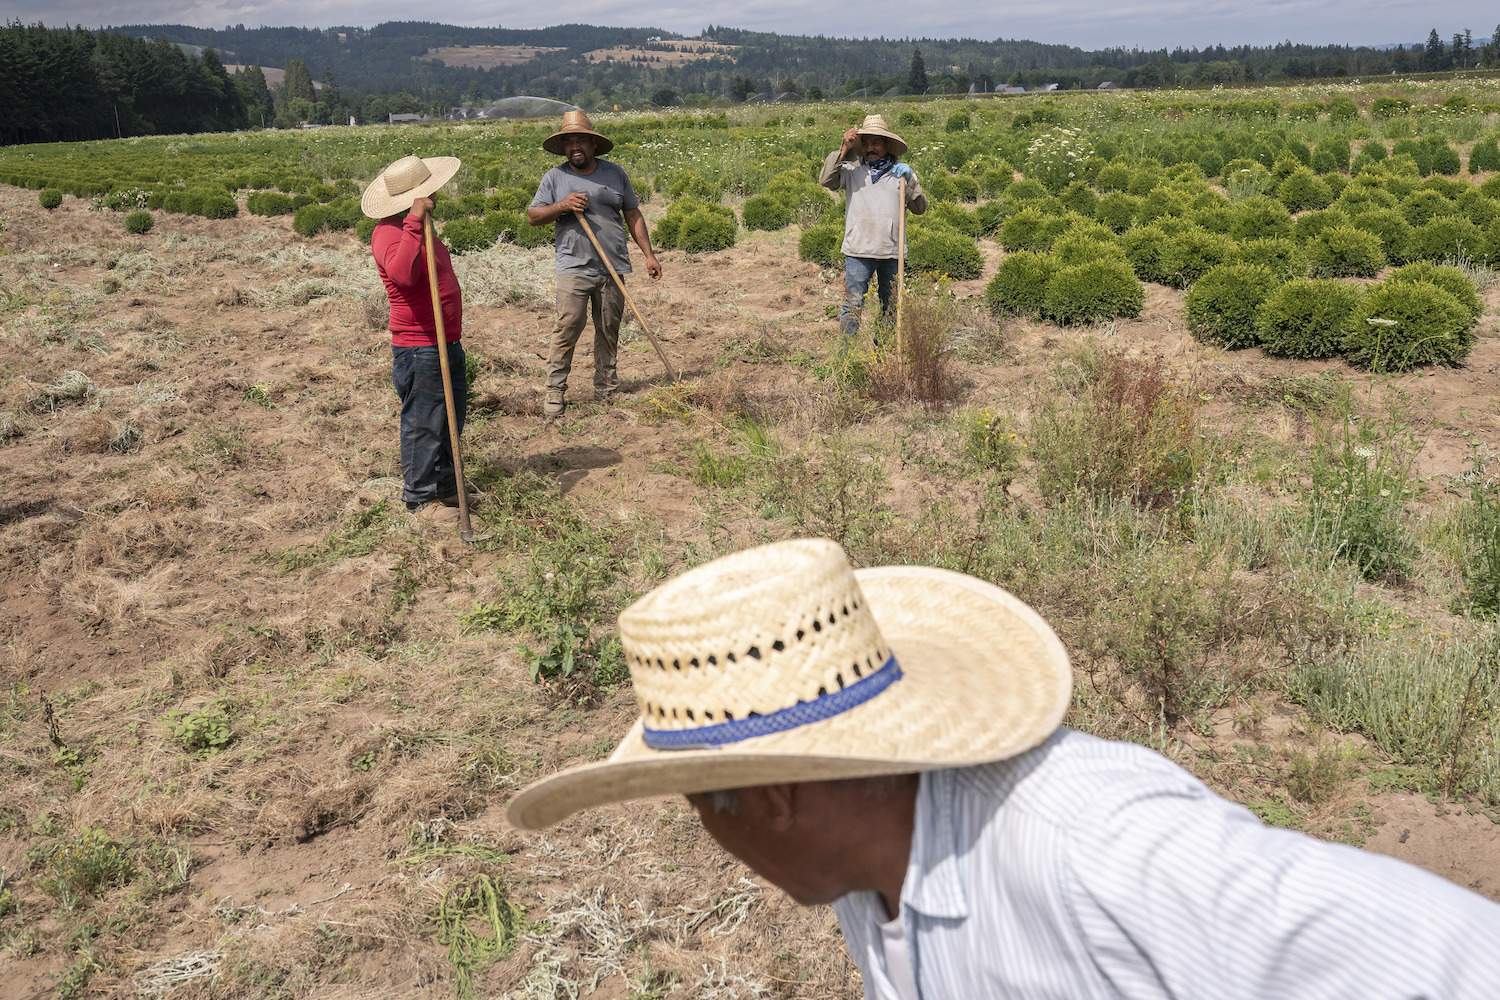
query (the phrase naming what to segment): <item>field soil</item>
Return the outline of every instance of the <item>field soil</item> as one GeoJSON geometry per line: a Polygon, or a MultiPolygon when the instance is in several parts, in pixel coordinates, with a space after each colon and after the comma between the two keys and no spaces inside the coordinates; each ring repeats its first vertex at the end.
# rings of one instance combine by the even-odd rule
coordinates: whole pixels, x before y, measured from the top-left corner
{"type": "MultiPolygon", "coordinates": [[[[120,216],[70,198],[49,214],[29,191],[0,187],[4,441],[0,449],[0,670],[11,708],[0,720],[0,883],[20,901],[20,913],[1,917],[0,1000],[30,1000],[82,979],[84,996],[453,997],[457,980],[442,912],[481,874],[524,910],[529,929],[511,955],[472,967],[479,996],[549,995],[858,998],[861,988],[828,909],[802,909],[719,851],[680,798],[592,810],[542,834],[512,830],[502,816],[509,795],[541,774],[606,755],[634,715],[629,686],[593,691],[531,682],[522,637],[468,628],[462,615],[513,586],[516,554],[497,544],[465,546],[449,522],[409,517],[401,508],[397,421],[384,307],[367,251],[348,233],[300,239],[285,218],[210,221],[161,213],[147,237],[126,237],[120,216]],[[43,831],[96,829],[158,850],[161,892],[106,888],[72,909],[38,886],[27,851],[43,831]],[[217,748],[210,727],[216,704],[232,704],[236,741],[217,748]]],[[[613,406],[592,400],[589,337],[580,341],[565,420],[541,420],[542,359],[552,323],[551,251],[501,247],[458,263],[465,288],[464,345],[481,358],[465,447],[477,485],[476,527],[492,533],[485,494],[526,473],[543,477],[550,495],[657,546],[663,570],[629,582],[639,592],[685,562],[791,533],[694,481],[694,443],[717,440],[717,420],[749,405],[790,428],[812,428],[826,384],[814,368],[832,349],[842,276],[796,260],[796,230],[748,234],[719,254],[662,253],[663,281],[631,276],[631,292],[689,386],[675,391],[633,322],[620,352],[624,394],[613,406]]],[[[1306,439],[1307,419],[1280,401],[1280,385],[1329,371],[1360,378],[1339,362],[1296,362],[1205,347],[1187,333],[1181,293],[1150,285],[1141,318],[1085,330],[975,318],[958,397],[930,420],[981,405],[1021,411],[1062,356],[1090,337],[1129,354],[1162,356],[1204,399],[1204,419],[1282,443],[1306,439]]],[[[1500,837],[1480,810],[1406,791],[1373,791],[1351,780],[1308,828],[1401,858],[1500,900],[1500,837]]],[[[1435,481],[1462,473],[1471,440],[1500,441],[1500,285],[1491,286],[1469,366],[1416,372],[1402,382],[1434,421],[1416,472],[1435,481]]],[[[1326,741],[1364,745],[1314,728],[1290,705],[1266,704],[1266,722],[1238,726],[1239,705],[1171,735],[1187,748],[1259,747],[1274,761],[1326,741]]],[[[895,456],[911,413],[877,409],[861,418],[862,434],[889,440],[887,503],[911,519],[947,491],[895,456]]],[[[1250,803],[1275,785],[1274,768],[1258,783],[1202,769],[1219,790],[1250,803]]],[[[960,300],[981,294],[984,279],[953,285],[960,300]]]]}

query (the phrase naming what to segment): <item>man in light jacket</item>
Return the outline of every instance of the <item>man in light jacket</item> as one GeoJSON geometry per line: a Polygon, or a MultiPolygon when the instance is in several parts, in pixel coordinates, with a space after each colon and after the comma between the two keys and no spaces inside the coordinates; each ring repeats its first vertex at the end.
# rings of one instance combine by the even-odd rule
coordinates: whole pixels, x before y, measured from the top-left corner
{"type": "Polygon", "coordinates": [[[909,148],[901,138],[887,128],[881,115],[868,115],[860,127],[847,130],[840,148],[826,158],[819,180],[826,189],[846,192],[846,235],[841,249],[845,256],[846,299],[840,310],[840,328],[845,337],[857,334],[863,303],[872,279],[878,277],[878,292],[883,312],[889,310],[900,258],[905,254],[905,247],[898,245],[902,207],[899,195],[899,181],[905,180],[905,207],[917,215],[924,214],[928,203],[915,174],[909,165],[899,161],[909,148]]]}

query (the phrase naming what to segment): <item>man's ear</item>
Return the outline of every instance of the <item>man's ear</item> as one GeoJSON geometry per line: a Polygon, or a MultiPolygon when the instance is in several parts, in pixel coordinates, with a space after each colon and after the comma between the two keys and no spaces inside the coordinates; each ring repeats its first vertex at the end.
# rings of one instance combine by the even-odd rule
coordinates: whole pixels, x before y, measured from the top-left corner
{"type": "Polygon", "coordinates": [[[799,786],[791,784],[777,784],[763,787],[767,808],[766,820],[771,829],[781,832],[789,830],[795,822],[797,807],[797,794],[799,786]]]}

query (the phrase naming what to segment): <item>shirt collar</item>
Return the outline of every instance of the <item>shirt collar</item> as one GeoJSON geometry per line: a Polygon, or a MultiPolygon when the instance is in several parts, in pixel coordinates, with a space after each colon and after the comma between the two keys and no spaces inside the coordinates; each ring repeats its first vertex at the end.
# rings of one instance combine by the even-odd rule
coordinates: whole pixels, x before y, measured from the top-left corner
{"type": "Polygon", "coordinates": [[[970,912],[963,886],[954,825],[956,787],[952,771],[929,771],[921,774],[915,810],[910,858],[901,893],[901,905],[928,917],[965,920],[970,912]]]}

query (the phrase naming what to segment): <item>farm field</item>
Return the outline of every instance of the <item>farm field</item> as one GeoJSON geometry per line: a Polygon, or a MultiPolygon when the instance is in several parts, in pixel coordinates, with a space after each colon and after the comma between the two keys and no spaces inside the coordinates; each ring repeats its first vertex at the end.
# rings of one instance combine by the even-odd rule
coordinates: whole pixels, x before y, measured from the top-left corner
{"type": "Polygon", "coordinates": [[[564,420],[541,421],[542,357],[552,323],[552,247],[518,215],[551,158],[537,147],[551,122],[341,129],[0,148],[0,553],[0,680],[0,1000],[59,997],[860,997],[830,911],[800,909],[717,850],[681,800],[653,800],[589,812],[541,835],[508,828],[504,802],[535,776],[608,754],[635,711],[613,624],[621,607],[668,576],[726,551],[799,533],[836,537],[859,565],[913,561],[990,578],[1035,606],[1068,645],[1077,679],[1068,725],[1157,748],[1269,822],[1401,857],[1500,900],[1500,641],[1500,505],[1493,466],[1500,433],[1500,149],[1496,84],[1455,84],[747,108],[595,118],[644,196],[667,276],[630,290],[684,377],[671,385],[641,331],[625,326],[618,402],[593,401],[585,337],[564,420]],[[465,450],[481,544],[403,512],[385,301],[350,201],[382,165],[409,151],[466,158],[438,211],[462,286],[473,383],[465,450]],[[843,130],[874,110],[904,135],[934,207],[911,228],[912,277],[902,354],[871,315],[854,343],[837,337],[839,207],[810,182],[843,130]]]}
{"type": "Polygon", "coordinates": [[[528,62],[539,55],[562,50],[557,47],[518,45],[512,46],[460,45],[456,46],[444,46],[430,49],[420,58],[441,60],[448,65],[489,69],[503,65],[516,65],[528,62]]]}

